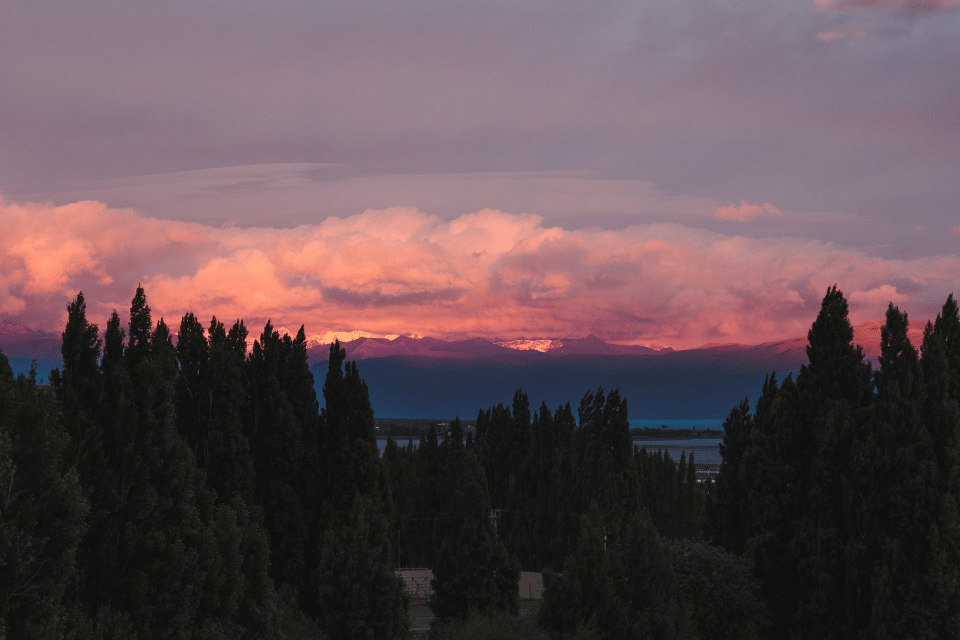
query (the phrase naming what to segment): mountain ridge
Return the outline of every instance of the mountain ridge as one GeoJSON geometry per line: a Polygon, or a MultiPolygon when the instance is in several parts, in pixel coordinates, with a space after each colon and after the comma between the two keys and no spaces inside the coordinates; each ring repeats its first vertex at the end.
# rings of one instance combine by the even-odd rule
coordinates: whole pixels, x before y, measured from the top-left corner
{"type": "MultiPolygon", "coordinates": [[[[595,336],[582,339],[549,341],[560,345],[546,351],[512,349],[482,338],[447,341],[435,338],[398,337],[393,339],[365,337],[343,343],[348,359],[361,361],[361,376],[367,381],[374,410],[379,417],[474,417],[479,409],[502,403],[508,404],[517,390],[523,388],[535,408],[545,401],[551,409],[568,401],[574,406],[588,389],[617,390],[630,401],[631,418],[722,418],[746,396],[756,401],[765,377],[775,371],[779,380],[807,363],[805,336],[753,345],[729,344],[704,345],[694,349],[675,350],[628,347],[607,343],[595,336]]],[[[0,323],[0,345],[16,374],[29,371],[32,360],[37,362],[38,377],[45,378],[51,368],[61,366],[59,335],[34,331],[25,327],[0,323]]],[[[854,326],[854,341],[864,347],[864,356],[876,367],[883,321],[870,321],[854,326]]],[[[320,403],[330,346],[314,344],[308,348],[309,364],[320,403]]],[[[910,331],[911,341],[919,347],[923,327],[918,323],[910,331]]]]}

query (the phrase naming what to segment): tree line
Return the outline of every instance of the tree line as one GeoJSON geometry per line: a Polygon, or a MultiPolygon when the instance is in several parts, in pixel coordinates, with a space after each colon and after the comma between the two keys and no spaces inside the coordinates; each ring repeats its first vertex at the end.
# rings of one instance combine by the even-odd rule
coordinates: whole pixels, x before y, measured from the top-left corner
{"type": "Polygon", "coordinates": [[[882,330],[879,370],[864,361],[862,350],[852,343],[853,335],[843,294],[834,286],[827,292],[818,316],[808,333],[807,362],[795,378],[768,376],[752,415],[747,401],[734,408],[724,425],[723,458],[711,511],[716,537],[723,547],[747,560],[762,583],[775,638],[954,638],[960,630],[960,324],[956,302],[951,294],[934,321],[926,324],[919,352],[907,339],[908,315],[890,304],[882,330]]]}
{"type": "Polygon", "coordinates": [[[957,629],[960,570],[960,322],[952,295],[926,331],[919,354],[906,339],[907,316],[891,306],[883,329],[880,368],[874,372],[854,345],[844,296],[832,287],[809,334],[808,365],[782,382],[769,375],[753,413],[746,398],[724,421],[723,460],[717,482],[697,482],[695,460],[637,448],[630,437],[627,402],[617,391],[591,390],[574,407],[532,407],[521,389],[510,403],[479,411],[475,432],[465,436],[458,418],[442,436],[434,428],[403,448],[391,439],[379,457],[368,388],[338,343],[332,344],[321,409],[307,361],[305,332],[283,336],[268,322],[251,346],[242,320],[228,327],[214,317],[206,329],[191,312],[182,317],[176,340],[163,320],[153,323],[143,288],[137,288],[125,330],[115,311],[103,332],[88,320],[82,294],[69,304],[62,346],[63,368],[52,372],[49,386],[37,384],[36,372],[15,377],[0,352],[0,638],[403,638],[409,636],[409,599],[393,569],[402,565],[433,569],[434,636],[452,638],[477,628],[505,638],[511,624],[526,637],[577,638],[946,637],[957,629]],[[517,618],[519,570],[544,571],[545,598],[533,627],[517,618]]]}
{"type": "Polygon", "coordinates": [[[335,344],[324,386],[325,407],[320,411],[308,365],[303,327],[295,338],[278,333],[269,322],[248,350],[248,332],[241,320],[228,328],[214,317],[206,331],[192,313],[182,317],[176,345],[164,320],[153,323],[142,287],[132,300],[126,331],[115,311],[102,332],[88,320],[82,293],[69,306],[62,344],[63,368],[52,372],[50,388],[38,386],[35,373],[15,377],[0,353],[0,615],[0,638],[204,638],[359,637],[402,638],[409,627],[405,591],[391,564],[387,520],[389,493],[378,455],[368,392],[355,367],[335,344]]]}

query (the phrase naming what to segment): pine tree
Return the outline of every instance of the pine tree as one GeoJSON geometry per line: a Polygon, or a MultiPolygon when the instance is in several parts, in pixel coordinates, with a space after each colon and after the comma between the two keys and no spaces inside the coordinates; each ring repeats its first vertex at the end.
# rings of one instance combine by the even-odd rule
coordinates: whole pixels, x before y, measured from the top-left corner
{"type": "Polygon", "coordinates": [[[322,627],[330,638],[384,640],[407,637],[409,633],[408,598],[402,579],[392,571],[391,548],[388,537],[386,517],[382,513],[373,497],[357,495],[344,525],[338,528],[328,527],[322,540],[317,574],[319,605],[322,612],[322,627]]]}
{"type": "Polygon", "coordinates": [[[579,471],[583,505],[596,501],[607,520],[607,524],[615,533],[640,507],[639,482],[633,462],[633,442],[629,432],[628,409],[626,399],[621,400],[617,389],[605,396],[601,388],[596,393],[588,392],[581,400],[579,411],[580,431],[584,440],[579,471]]]}
{"type": "Polygon", "coordinates": [[[219,501],[228,502],[236,495],[249,505],[253,506],[255,480],[252,455],[249,440],[244,432],[243,417],[246,400],[243,385],[243,371],[246,330],[238,320],[231,331],[238,343],[235,347],[222,323],[213,318],[208,329],[209,358],[205,369],[206,377],[205,388],[208,394],[207,413],[208,452],[207,461],[202,467],[206,471],[208,485],[217,492],[219,501]]]}
{"type": "Polygon", "coordinates": [[[722,425],[724,436],[719,448],[722,459],[716,483],[713,510],[718,541],[723,547],[737,555],[742,555],[749,537],[750,512],[746,488],[740,480],[740,474],[752,427],[749,400],[745,398],[739,405],[732,410],[722,425]]]}
{"type": "MultiPolygon", "coordinates": [[[[213,636],[225,633],[233,637],[271,637],[276,624],[276,597],[269,580],[263,581],[267,548],[246,519],[243,504],[215,509],[213,493],[207,489],[189,446],[178,434],[176,412],[177,356],[169,330],[161,318],[154,329],[145,294],[139,287],[131,305],[129,347],[115,312],[107,326],[99,375],[103,391],[97,415],[98,429],[88,432],[86,450],[98,455],[78,456],[81,477],[90,479],[91,525],[81,547],[78,613],[74,622],[78,636],[100,637],[135,629],[139,638],[213,636]]],[[[88,359],[66,358],[63,375],[54,377],[60,398],[76,397],[84,382],[77,373],[88,359]]],[[[68,336],[87,336],[89,329],[79,297],[64,333],[68,336]]]]}
{"type": "Polygon", "coordinates": [[[209,467],[210,455],[208,428],[208,421],[212,399],[208,383],[209,349],[202,325],[191,312],[182,317],[178,335],[176,350],[179,373],[176,388],[176,398],[178,429],[197,456],[198,465],[205,469],[209,467]]]}
{"type": "Polygon", "coordinates": [[[746,562],[732,554],[702,542],[687,541],[674,541],[667,545],[682,598],[689,605],[694,634],[700,640],[756,640],[767,637],[768,614],[760,593],[760,584],[752,574],[746,562]]]}
{"type": "Polygon", "coordinates": [[[601,639],[691,638],[691,626],[689,608],[682,598],[668,552],[645,511],[634,512],[622,526],[617,540],[611,538],[609,528],[604,525],[606,517],[594,503],[582,516],[577,549],[567,561],[563,575],[548,570],[544,575],[545,588],[544,601],[539,614],[540,624],[555,638],[567,638],[584,631],[592,631],[601,639]]]}
{"type": "Polygon", "coordinates": [[[325,510],[328,515],[349,513],[356,495],[373,496],[380,493],[381,471],[374,418],[367,385],[361,378],[355,362],[345,362],[345,351],[337,341],[331,347],[328,370],[323,389],[325,404],[322,413],[322,448],[327,462],[325,472],[325,499],[328,504],[325,510]]]}
{"type": "MultiPolygon", "coordinates": [[[[98,456],[103,454],[90,450],[100,445],[99,423],[103,390],[99,369],[102,343],[97,325],[89,323],[86,318],[86,304],[81,291],[75,301],[67,304],[68,322],[62,335],[61,352],[64,365],[63,370],[55,369],[51,374],[51,385],[54,389],[60,402],[62,419],[69,438],[67,458],[81,470],[93,470],[102,465],[97,461],[80,461],[88,456],[98,456]]],[[[91,478],[83,477],[84,486],[91,484],[91,478]]]]}
{"type": "Polygon", "coordinates": [[[451,526],[447,530],[433,564],[434,577],[432,581],[434,596],[430,606],[438,620],[465,619],[469,614],[503,610],[516,613],[518,609],[518,596],[519,566],[516,560],[509,557],[490,520],[490,502],[486,489],[482,469],[473,452],[453,441],[443,452],[438,483],[444,494],[438,502],[446,506],[451,526]]]}
{"type": "MultiPolygon", "coordinates": [[[[814,437],[809,466],[801,466],[805,471],[803,481],[807,499],[796,521],[795,544],[800,554],[800,587],[804,595],[800,603],[797,624],[811,637],[841,637],[858,626],[855,618],[856,604],[845,587],[848,579],[853,579],[857,571],[858,554],[850,555],[849,540],[856,534],[851,517],[859,508],[859,497],[854,490],[857,472],[856,463],[851,454],[855,442],[864,437],[873,388],[869,363],[864,362],[861,347],[852,345],[853,333],[848,317],[846,300],[836,287],[831,287],[825,296],[819,313],[809,332],[807,352],[809,364],[802,366],[796,382],[800,398],[797,427],[806,435],[814,437]]],[[[797,451],[804,456],[804,446],[797,451]]]]}
{"type": "Polygon", "coordinates": [[[308,522],[304,512],[304,504],[298,489],[302,484],[302,474],[305,457],[300,411],[294,407],[287,391],[288,368],[299,364],[294,362],[292,341],[288,335],[281,337],[268,321],[259,340],[255,340],[248,364],[248,380],[251,405],[248,414],[247,432],[253,455],[255,475],[255,502],[263,509],[265,526],[270,536],[272,576],[278,585],[288,585],[297,595],[301,606],[308,606],[308,522]]]}
{"type": "Polygon", "coordinates": [[[923,558],[925,566],[930,570],[923,578],[923,598],[935,615],[928,622],[937,633],[948,633],[960,628],[960,610],[957,605],[960,600],[960,472],[960,389],[957,384],[960,367],[960,320],[957,316],[957,306],[951,294],[933,324],[928,323],[924,333],[920,366],[925,394],[921,411],[922,421],[932,441],[935,487],[938,502],[929,536],[930,543],[923,558]]]}
{"type": "Polygon", "coordinates": [[[53,394],[38,387],[35,368],[26,376],[21,375],[15,380],[6,357],[0,352],[0,501],[0,637],[25,638],[63,638],[68,607],[66,588],[75,575],[75,560],[79,544],[86,527],[87,505],[74,470],[63,471],[70,441],[59,422],[57,402],[53,394]]]}

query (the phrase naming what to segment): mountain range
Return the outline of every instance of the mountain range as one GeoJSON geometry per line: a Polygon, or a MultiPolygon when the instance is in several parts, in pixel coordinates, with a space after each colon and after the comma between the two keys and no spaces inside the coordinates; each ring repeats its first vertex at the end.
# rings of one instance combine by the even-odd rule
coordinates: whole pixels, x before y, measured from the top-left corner
{"type": "MultiPolygon", "coordinates": [[[[343,343],[348,360],[356,360],[369,388],[374,410],[379,417],[474,418],[479,410],[499,403],[510,404],[517,389],[524,389],[534,410],[544,401],[551,410],[568,401],[575,407],[585,392],[601,387],[607,391],[615,389],[628,399],[631,418],[672,419],[724,418],[745,396],[755,401],[766,375],[775,371],[780,379],[806,362],[805,337],[755,345],[717,344],[682,350],[611,344],[591,335],[580,339],[522,340],[495,342],[480,338],[451,341],[429,338],[360,338],[343,343]]],[[[9,323],[0,323],[0,346],[16,372],[26,372],[35,359],[39,377],[46,377],[51,368],[60,365],[60,336],[9,323]]],[[[880,321],[869,321],[854,326],[854,342],[863,346],[865,357],[876,365],[880,350],[880,321]]],[[[314,344],[307,349],[320,401],[330,345],[314,344]]],[[[919,346],[923,328],[916,324],[909,333],[914,345],[919,346]]]]}

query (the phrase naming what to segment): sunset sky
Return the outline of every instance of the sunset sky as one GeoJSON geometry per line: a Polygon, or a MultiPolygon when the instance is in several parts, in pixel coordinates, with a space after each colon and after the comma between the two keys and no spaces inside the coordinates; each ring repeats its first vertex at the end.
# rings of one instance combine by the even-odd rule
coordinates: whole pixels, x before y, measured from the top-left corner
{"type": "Polygon", "coordinates": [[[230,322],[240,316],[256,334],[266,321],[320,338],[332,332],[502,339],[599,336],[610,341],[681,348],[719,342],[756,343],[806,334],[828,285],[836,283],[849,299],[853,322],[880,318],[891,300],[918,321],[931,318],[960,281],[960,0],[825,0],[581,2],[233,0],[56,2],[15,0],[0,7],[0,317],[47,331],[62,331],[66,304],[82,289],[91,320],[103,326],[113,308],[124,314],[140,282],[156,315],[176,326],[185,311],[230,322]]]}

